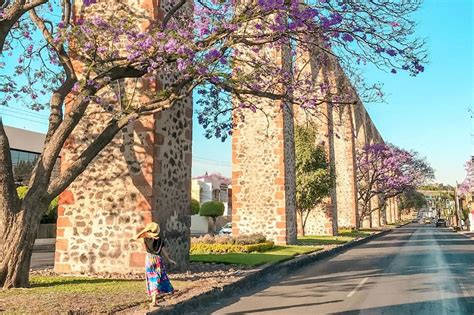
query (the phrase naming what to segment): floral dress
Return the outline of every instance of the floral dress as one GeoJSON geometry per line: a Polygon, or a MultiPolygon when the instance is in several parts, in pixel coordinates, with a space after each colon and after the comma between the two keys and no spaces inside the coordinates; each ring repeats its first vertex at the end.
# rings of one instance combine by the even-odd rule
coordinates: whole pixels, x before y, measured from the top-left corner
{"type": "Polygon", "coordinates": [[[169,279],[167,275],[165,266],[162,258],[160,255],[163,247],[163,243],[160,237],[156,238],[144,238],[147,253],[146,258],[145,264],[146,274],[146,281],[147,293],[151,296],[155,294],[172,293],[174,290],[169,279]]]}

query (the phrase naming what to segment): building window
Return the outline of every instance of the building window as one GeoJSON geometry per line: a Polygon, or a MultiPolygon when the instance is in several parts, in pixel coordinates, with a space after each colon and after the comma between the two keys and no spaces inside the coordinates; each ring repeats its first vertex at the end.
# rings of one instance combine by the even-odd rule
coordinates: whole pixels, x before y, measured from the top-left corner
{"type": "Polygon", "coordinates": [[[212,196],[212,200],[216,201],[220,201],[220,190],[216,189],[214,190],[213,191],[212,196]]]}
{"type": "Polygon", "coordinates": [[[13,170],[14,178],[17,185],[26,185],[36,162],[40,154],[11,149],[12,166],[13,170]]]}

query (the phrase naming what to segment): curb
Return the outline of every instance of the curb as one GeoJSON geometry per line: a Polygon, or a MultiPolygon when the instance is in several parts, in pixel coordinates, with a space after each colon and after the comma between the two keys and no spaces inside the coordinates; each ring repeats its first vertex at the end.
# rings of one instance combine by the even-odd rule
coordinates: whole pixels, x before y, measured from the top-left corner
{"type": "Polygon", "coordinates": [[[228,298],[234,295],[235,292],[242,292],[243,289],[247,290],[252,287],[256,287],[256,283],[261,281],[255,281],[256,278],[269,278],[276,273],[282,273],[289,274],[293,272],[297,269],[310,264],[329,257],[335,256],[349,249],[366,243],[389,233],[394,229],[388,229],[361,239],[355,240],[328,250],[318,251],[305,255],[298,256],[290,260],[275,264],[265,266],[261,269],[242,278],[232,283],[226,285],[220,288],[216,288],[185,301],[180,302],[172,306],[145,313],[148,314],[189,314],[220,299],[228,298]]]}

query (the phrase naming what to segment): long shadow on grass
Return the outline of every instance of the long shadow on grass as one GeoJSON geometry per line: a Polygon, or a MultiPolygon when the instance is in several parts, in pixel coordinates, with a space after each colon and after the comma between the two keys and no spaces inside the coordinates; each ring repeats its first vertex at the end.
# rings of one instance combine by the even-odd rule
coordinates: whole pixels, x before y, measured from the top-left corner
{"type": "Polygon", "coordinates": [[[68,278],[67,280],[59,280],[50,282],[40,283],[32,283],[30,288],[49,287],[65,285],[68,285],[93,284],[107,283],[114,282],[130,282],[137,281],[139,280],[127,279],[82,279],[84,278],[78,279],[72,279],[68,278]]]}

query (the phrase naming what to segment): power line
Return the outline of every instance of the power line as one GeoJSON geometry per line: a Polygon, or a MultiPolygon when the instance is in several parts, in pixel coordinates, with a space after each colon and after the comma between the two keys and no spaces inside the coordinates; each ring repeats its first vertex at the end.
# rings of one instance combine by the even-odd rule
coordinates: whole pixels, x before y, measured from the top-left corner
{"type": "Polygon", "coordinates": [[[45,118],[46,120],[49,116],[49,114],[41,114],[38,112],[33,111],[19,108],[11,107],[1,107],[0,109],[4,111],[11,112],[15,114],[19,114],[31,116],[35,116],[41,118],[45,118]]]}
{"type": "Polygon", "coordinates": [[[215,163],[203,163],[199,161],[193,160],[193,164],[195,164],[203,166],[211,166],[216,167],[229,168],[233,167],[229,164],[230,165],[226,165],[215,163]]]}
{"type": "Polygon", "coordinates": [[[8,116],[11,117],[21,119],[32,122],[36,122],[35,123],[47,125],[47,122],[35,120],[33,119],[28,119],[24,117],[18,116],[8,113],[1,113],[0,111],[0,115],[8,116]]]}

